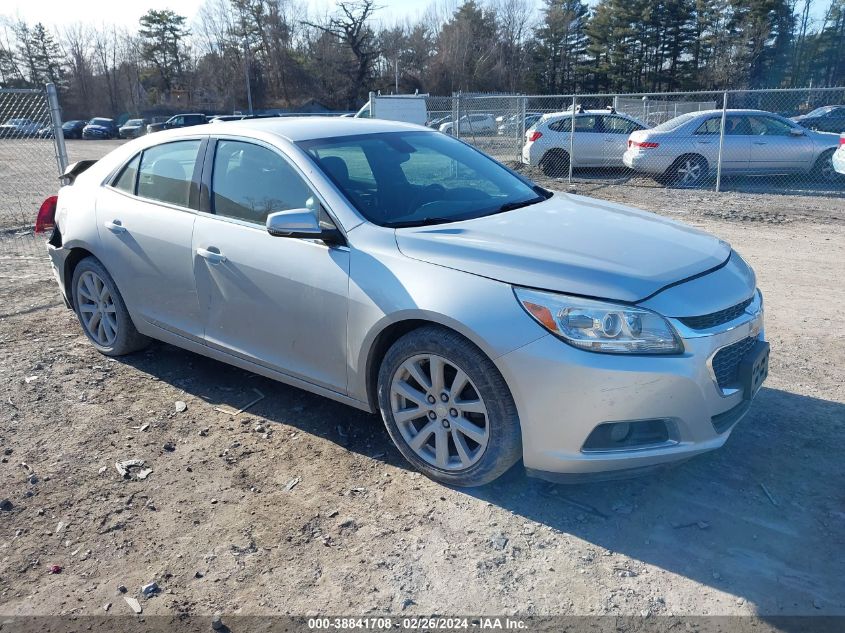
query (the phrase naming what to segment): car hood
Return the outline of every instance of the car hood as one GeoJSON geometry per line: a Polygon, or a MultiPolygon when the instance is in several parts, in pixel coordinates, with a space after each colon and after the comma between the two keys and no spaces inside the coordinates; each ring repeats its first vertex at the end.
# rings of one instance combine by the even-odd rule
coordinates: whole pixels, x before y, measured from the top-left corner
{"type": "Polygon", "coordinates": [[[408,257],[517,285],[626,302],[638,302],[668,286],[719,267],[728,260],[732,249],[726,242],[687,226],[650,213],[603,201],[557,192],[550,200],[505,213],[443,225],[395,229],[397,247],[408,257]]]}

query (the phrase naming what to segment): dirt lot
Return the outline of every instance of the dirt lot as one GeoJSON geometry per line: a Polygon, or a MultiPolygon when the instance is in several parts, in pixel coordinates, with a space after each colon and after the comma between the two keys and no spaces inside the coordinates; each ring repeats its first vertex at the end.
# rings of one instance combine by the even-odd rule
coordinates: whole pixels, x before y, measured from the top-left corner
{"type": "MultiPolygon", "coordinates": [[[[0,258],[0,495],[12,508],[0,511],[0,612],[4,614],[74,614],[131,613],[117,587],[141,601],[145,614],[395,613],[634,614],[845,614],[845,495],[842,442],[845,425],[845,336],[840,328],[845,299],[845,203],[840,199],[667,191],[611,185],[592,189],[592,193],[680,218],[729,240],[755,267],[765,296],[772,372],[753,409],[721,451],[692,460],[660,476],[621,482],[558,486],[526,478],[517,468],[497,483],[477,490],[451,490],[408,470],[378,418],[160,343],[137,355],[113,361],[98,355],[84,338],[73,314],[63,307],[39,245],[21,231],[8,232],[0,258]],[[142,458],[153,471],[145,480],[122,480],[115,468],[116,460],[142,458]],[[242,415],[216,412],[218,406],[238,408],[255,398],[255,388],[266,397],[242,415]],[[140,587],[156,580],[161,593],[143,599],[140,587]]],[[[100,151],[107,143],[71,143],[71,156],[100,151]]]]}

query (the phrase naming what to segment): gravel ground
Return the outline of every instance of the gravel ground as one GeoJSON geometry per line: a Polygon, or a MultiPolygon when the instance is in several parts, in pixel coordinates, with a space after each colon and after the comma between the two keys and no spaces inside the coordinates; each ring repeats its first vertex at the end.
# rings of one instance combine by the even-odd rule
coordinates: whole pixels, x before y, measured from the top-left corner
{"type": "MultiPolygon", "coordinates": [[[[767,333],[773,348],[770,377],[753,408],[722,450],[694,459],[658,476],[621,482],[558,486],[526,478],[518,467],[494,484],[475,490],[451,490],[410,471],[390,442],[379,418],[160,343],[137,355],[111,360],[97,354],[84,338],[73,314],[63,307],[39,242],[20,231],[7,231],[0,258],[0,500],[8,501],[0,512],[0,614],[73,614],[132,613],[117,588],[124,585],[149,614],[467,613],[660,615],[665,614],[845,615],[845,570],[840,553],[845,545],[845,499],[841,447],[845,421],[845,337],[838,328],[845,299],[845,207],[842,200],[814,197],[695,193],[612,185],[592,189],[590,193],[680,218],[730,241],[755,267],[766,299],[767,333]],[[114,462],[141,458],[152,471],[145,480],[120,478],[114,462]],[[228,415],[215,407],[237,409],[255,398],[256,388],[265,397],[242,415],[228,415]],[[161,591],[145,599],[140,587],[154,580],[161,591]]],[[[70,143],[72,159],[113,146],[110,142],[70,143]]]]}

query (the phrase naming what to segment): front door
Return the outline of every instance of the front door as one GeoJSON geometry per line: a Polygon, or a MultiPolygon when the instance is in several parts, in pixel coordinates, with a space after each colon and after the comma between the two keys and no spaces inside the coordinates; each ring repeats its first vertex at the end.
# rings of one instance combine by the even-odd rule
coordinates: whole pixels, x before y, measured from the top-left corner
{"type": "Polygon", "coordinates": [[[201,213],[196,221],[193,243],[196,285],[206,316],[204,336],[207,344],[245,359],[341,393],[346,393],[346,340],[349,257],[348,247],[329,246],[318,240],[272,237],[265,229],[266,216],[272,212],[306,207],[320,213],[319,199],[298,172],[276,149],[240,140],[218,140],[214,154],[209,213],[201,213]]]}
{"type": "Polygon", "coordinates": [[[750,132],[750,170],[757,173],[792,173],[806,171],[811,168],[814,156],[814,144],[805,134],[797,135],[792,134],[793,126],[776,118],[763,115],[749,116],[750,132]]]}
{"type": "Polygon", "coordinates": [[[151,147],[131,160],[108,186],[102,188],[96,204],[96,215],[101,247],[99,257],[113,278],[133,315],[157,326],[201,341],[203,322],[194,284],[192,245],[192,235],[195,219],[196,191],[194,176],[198,154],[203,141],[198,139],[172,142],[151,147]]]}

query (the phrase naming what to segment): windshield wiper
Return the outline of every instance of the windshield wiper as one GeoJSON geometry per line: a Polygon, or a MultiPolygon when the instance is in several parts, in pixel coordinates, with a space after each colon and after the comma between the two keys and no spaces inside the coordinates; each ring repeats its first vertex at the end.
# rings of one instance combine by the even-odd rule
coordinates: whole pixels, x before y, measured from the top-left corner
{"type": "Polygon", "coordinates": [[[392,222],[388,226],[391,228],[403,228],[448,223],[458,221],[457,219],[448,217],[425,217],[420,219],[392,222]]]}
{"type": "Polygon", "coordinates": [[[538,196],[538,197],[520,201],[506,203],[502,205],[497,209],[496,213],[500,213],[509,211],[532,205],[546,200],[546,196],[538,196]]]}

